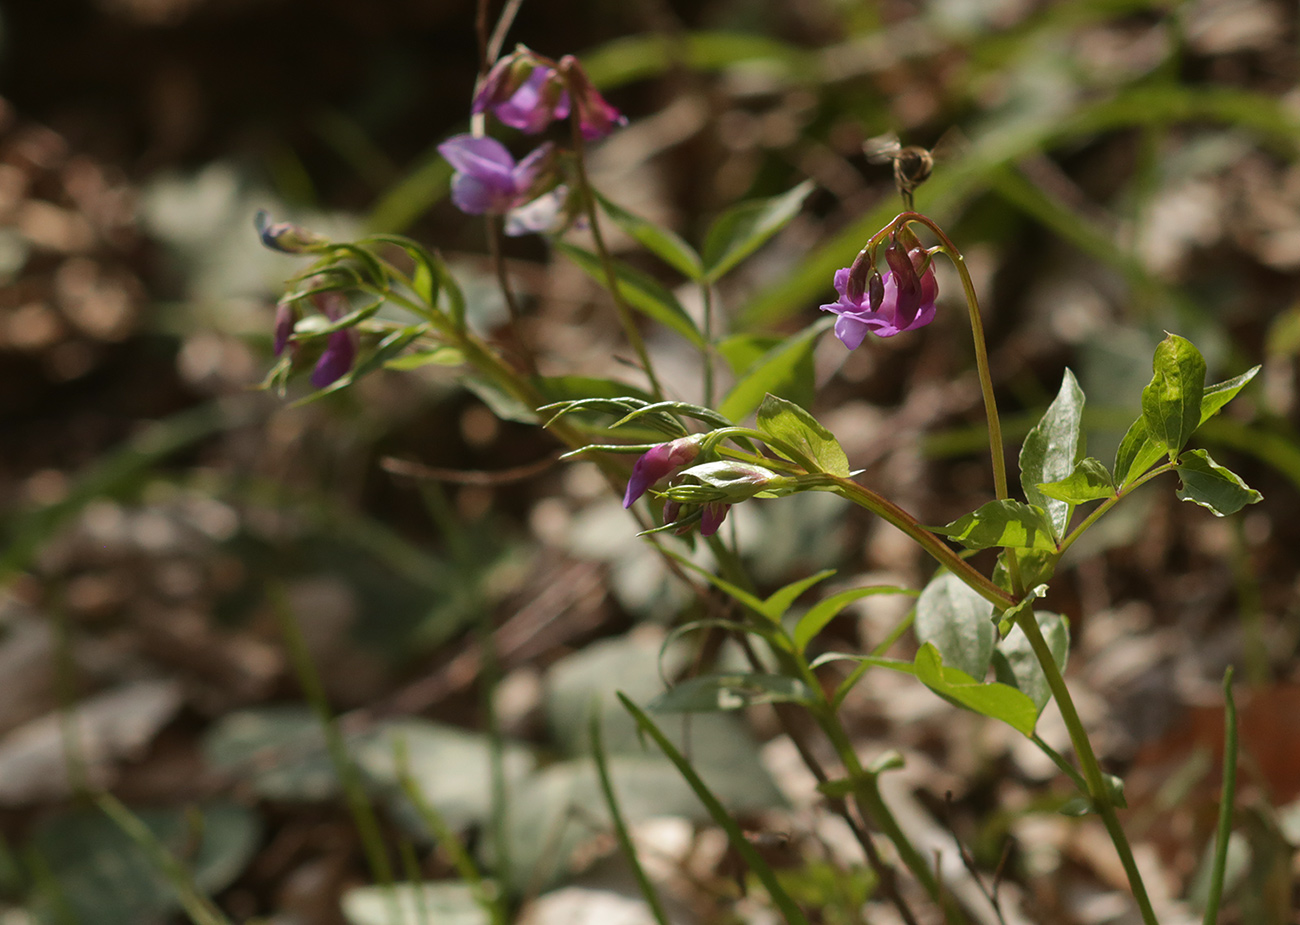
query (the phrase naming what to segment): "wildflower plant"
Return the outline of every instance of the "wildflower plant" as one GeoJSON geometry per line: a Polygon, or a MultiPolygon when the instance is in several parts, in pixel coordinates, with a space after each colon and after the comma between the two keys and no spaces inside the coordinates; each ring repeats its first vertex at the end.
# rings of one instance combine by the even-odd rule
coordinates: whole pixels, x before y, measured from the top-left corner
{"type": "Polygon", "coordinates": [[[267,246],[312,259],[292,280],[276,311],[273,342],[280,359],[266,383],[283,389],[294,373],[312,363],[311,383],[319,390],[338,390],[377,370],[435,362],[460,364],[469,376],[526,408],[573,456],[593,460],[650,540],[646,555],[659,555],[715,609],[717,592],[733,600],[743,618],[723,608],[689,629],[720,628],[745,640],[752,671],[691,677],[649,705],[624,701],[639,727],[668,753],[756,871],[787,922],[806,922],[807,914],[765,870],[725,811],[659,729],[652,715],[780,702],[804,708],[840,760],[838,772],[809,762],[828,804],[850,824],[886,892],[909,922],[916,917],[873,840],[882,835],[931,903],[950,923],[967,920],[957,900],[943,888],[932,859],[909,840],[881,793],[879,778],[897,764],[892,758],[867,767],[858,759],[838,711],[848,693],[878,670],[906,674],[955,706],[1007,724],[1047,754],[1078,792],[1074,810],[1101,816],[1146,924],[1156,916],[1117,811],[1124,807],[1122,782],[1106,773],[1075,706],[1063,674],[1069,649],[1069,618],[1038,608],[1065,553],[1102,518],[1148,483],[1172,475],[1178,496],[1219,517],[1234,514],[1262,497],[1190,440],[1259,370],[1207,385],[1205,359],[1190,341],[1171,333],[1155,348],[1152,379],[1141,394],[1141,409],[1109,463],[1088,455],[1083,432],[1084,394],[1071,371],[1020,449],[1013,495],[977,294],[961,251],[936,220],[909,207],[879,229],[825,287],[838,297],[820,309],[834,315],[834,333],[848,350],[871,349],[872,338],[925,337],[924,327],[964,299],[987,424],[993,495],[975,509],[943,526],[927,526],[860,478],[839,440],[800,403],[765,389],[792,356],[806,356],[831,322],[808,311],[809,324],[759,359],[720,400],[713,371],[720,335],[713,305],[715,285],[796,215],[812,187],[805,183],[778,197],[742,204],[718,218],[699,250],[675,234],[621,208],[590,186],[583,145],[615,131],[627,120],[600,95],[572,56],[551,60],[522,46],[488,67],[470,104],[481,131],[448,139],[438,148],[454,169],[451,201],[467,214],[508,217],[530,208],[551,218],[518,218],[512,231],[539,233],[605,287],[645,380],[641,386],[604,380],[575,395],[573,378],[543,376],[467,323],[462,290],[439,254],[393,234],[334,243],[303,229],[259,217],[258,230],[267,246]],[[793,620],[793,603],[831,575],[822,571],[762,598],[721,527],[735,506],[810,491],[831,493],[895,525],[933,559],[938,569],[924,589],[854,587],[824,598],[793,620]],[[809,650],[828,622],[857,599],[881,593],[914,595],[915,656],[809,650]],[[644,322],[665,325],[699,353],[704,399],[698,404],[667,392],[656,373],[639,331],[644,322]],[[610,220],[698,289],[704,312],[698,324],[669,292],[612,257],[600,230],[610,220]],[[569,143],[548,141],[518,156],[482,130],[487,116],[528,136],[568,121],[569,143]],[[1038,718],[1054,699],[1068,728],[1073,756],[1058,754],[1036,732],[1038,718]],[[698,536],[712,552],[720,573],[705,569],[662,535],[698,536]],[[963,297],[940,300],[935,267],[942,260],[955,268],[963,297]],[[593,251],[562,238],[576,217],[586,220],[593,251]],[[996,565],[986,573],[972,564],[968,553],[996,549],[996,565]]]}

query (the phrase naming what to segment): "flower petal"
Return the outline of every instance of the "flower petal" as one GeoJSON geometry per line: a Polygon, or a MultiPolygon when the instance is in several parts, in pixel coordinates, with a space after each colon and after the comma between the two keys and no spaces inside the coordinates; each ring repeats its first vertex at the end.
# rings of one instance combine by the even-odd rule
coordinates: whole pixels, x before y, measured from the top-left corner
{"type": "Polygon", "coordinates": [[[346,375],[351,368],[356,356],[356,347],[355,336],[351,330],[341,330],[329,335],[327,346],[318,361],[311,375],[310,380],[313,386],[318,389],[324,388],[346,375]]]}
{"type": "Polygon", "coordinates": [[[488,136],[477,137],[469,134],[460,134],[438,145],[438,150],[457,172],[484,179],[490,176],[509,176],[516,162],[502,143],[488,136]]]}

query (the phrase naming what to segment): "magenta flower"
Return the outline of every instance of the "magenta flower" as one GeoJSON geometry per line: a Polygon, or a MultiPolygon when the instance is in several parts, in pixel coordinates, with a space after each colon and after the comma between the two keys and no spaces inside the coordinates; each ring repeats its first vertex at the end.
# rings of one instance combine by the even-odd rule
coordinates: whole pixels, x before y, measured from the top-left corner
{"type": "Polygon", "coordinates": [[[438,146],[438,150],[455,169],[451,187],[452,202],[466,214],[487,214],[504,215],[528,201],[542,173],[542,168],[554,148],[548,143],[539,147],[517,163],[503,144],[491,138],[464,134],[455,136],[438,146]]]}
{"type": "Polygon", "coordinates": [[[567,118],[570,112],[570,99],[556,70],[551,67],[539,66],[534,68],[524,81],[502,98],[497,99],[510,87],[503,80],[493,84],[491,73],[472,103],[472,110],[475,114],[489,110],[504,124],[529,134],[539,133],[553,121],[567,118]]]}
{"type": "Polygon", "coordinates": [[[935,315],[938,290],[933,267],[927,267],[922,275],[917,276],[916,267],[922,264],[926,256],[924,249],[915,248],[906,257],[897,246],[891,246],[885,255],[891,269],[883,274],[882,285],[863,285],[853,278],[853,266],[836,270],[834,286],[839,296],[838,302],[820,306],[821,310],[832,312],[839,316],[835,326],[836,335],[848,349],[856,349],[870,332],[886,338],[930,324],[935,315]]]}
{"type": "MultiPolygon", "coordinates": [[[[310,381],[315,388],[321,389],[334,383],[350,371],[356,358],[357,350],[357,335],[354,329],[346,328],[329,334],[326,345],[311,374],[310,381]]],[[[346,297],[338,291],[327,291],[315,294],[312,298],[319,309],[333,322],[346,314],[349,307],[346,297]]]]}
{"type": "Polygon", "coordinates": [[[652,485],[692,462],[699,455],[699,445],[705,435],[692,435],[654,446],[639,458],[635,464],[625,492],[624,507],[629,508],[652,485]]]}
{"type": "Polygon", "coordinates": [[[700,535],[707,537],[716,534],[724,520],[730,507],[726,502],[709,502],[703,506],[700,523],[700,535]]]}
{"type": "Polygon", "coordinates": [[[273,346],[273,355],[279,357],[283,352],[290,339],[299,316],[299,312],[296,302],[282,300],[277,304],[275,319],[273,346]]]}
{"type": "Polygon", "coordinates": [[[626,124],[626,118],[603,98],[591,83],[575,57],[567,55],[558,62],[544,57],[521,45],[494,65],[475,93],[471,109],[475,114],[489,112],[504,124],[530,134],[541,132],[554,121],[565,119],[576,108],[581,134],[588,140],[604,137],[616,126],[626,124]]]}

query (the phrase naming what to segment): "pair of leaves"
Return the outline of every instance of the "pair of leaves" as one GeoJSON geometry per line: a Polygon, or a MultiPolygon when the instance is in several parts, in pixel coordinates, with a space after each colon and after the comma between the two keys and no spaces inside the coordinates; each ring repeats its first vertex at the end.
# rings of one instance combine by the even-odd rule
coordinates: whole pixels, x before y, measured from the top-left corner
{"type": "Polygon", "coordinates": [[[624,209],[601,195],[598,199],[604,211],[624,231],[665,262],[689,279],[709,285],[713,284],[765,243],[796,216],[813,188],[813,181],[806,181],[779,196],[740,203],[720,215],[707,232],[701,255],[678,235],[624,209]]]}

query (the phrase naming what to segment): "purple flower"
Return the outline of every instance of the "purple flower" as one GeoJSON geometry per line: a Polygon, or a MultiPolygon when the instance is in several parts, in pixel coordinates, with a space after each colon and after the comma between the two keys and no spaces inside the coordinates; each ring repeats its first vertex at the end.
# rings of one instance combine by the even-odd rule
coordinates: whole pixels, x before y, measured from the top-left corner
{"type": "Polygon", "coordinates": [[[501,123],[529,134],[542,132],[552,121],[566,119],[570,112],[570,98],[557,71],[553,68],[540,66],[533,69],[524,82],[505,99],[495,103],[482,103],[476,98],[473,111],[477,113],[489,108],[501,123]]]}
{"type": "MultiPolygon", "coordinates": [[[[325,349],[316,363],[310,378],[312,385],[318,389],[331,385],[351,370],[357,354],[357,335],[354,329],[348,328],[331,333],[328,337],[325,349]]],[[[324,291],[311,296],[317,307],[332,321],[336,321],[346,314],[349,306],[345,295],[336,291],[324,291]]]]}
{"type": "Polygon", "coordinates": [[[299,316],[299,312],[296,302],[282,301],[277,304],[275,319],[273,347],[274,356],[279,357],[283,352],[292,334],[299,316]]]}
{"type": "Polygon", "coordinates": [[[703,507],[700,523],[700,535],[707,537],[716,534],[724,520],[731,505],[723,502],[708,502],[703,507]]]}
{"type": "Polygon", "coordinates": [[[455,169],[451,187],[452,202],[466,214],[487,214],[504,215],[529,200],[541,175],[544,163],[552,154],[553,146],[548,143],[537,148],[518,163],[500,142],[492,138],[461,134],[439,145],[438,150],[455,169]]]}
{"type": "Polygon", "coordinates": [[[581,133],[586,140],[594,140],[610,134],[616,126],[625,125],[628,120],[623,114],[605,100],[590,81],[576,58],[570,55],[561,59],[559,66],[562,72],[567,75],[573,95],[581,133]]]}
{"type": "Polygon", "coordinates": [[[629,508],[652,485],[692,462],[699,455],[699,445],[705,435],[693,435],[654,446],[639,458],[635,464],[625,494],[624,507],[629,508]]]}
{"type": "Polygon", "coordinates": [[[929,324],[935,316],[938,290],[933,268],[928,266],[922,275],[917,276],[916,267],[925,260],[925,251],[918,247],[905,256],[900,248],[892,245],[885,254],[891,269],[883,274],[881,287],[873,283],[867,287],[853,278],[852,266],[836,270],[834,286],[839,296],[838,302],[820,306],[821,310],[833,312],[839,316],[835,326],[836,335],[848,349],[856,349],[870,332],[885,338],[929,324]],[[878,305],[873,310],[874,296],[879,296],[878,305]]]}

